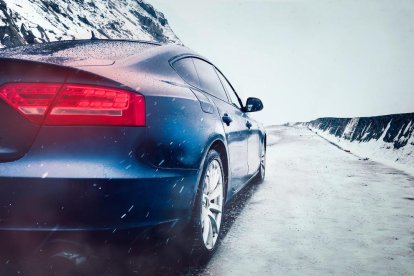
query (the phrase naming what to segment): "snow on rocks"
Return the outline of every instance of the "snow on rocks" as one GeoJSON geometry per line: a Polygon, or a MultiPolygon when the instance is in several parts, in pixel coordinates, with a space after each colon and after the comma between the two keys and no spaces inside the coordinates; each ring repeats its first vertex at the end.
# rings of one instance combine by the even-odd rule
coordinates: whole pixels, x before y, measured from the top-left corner
{"type": "Polygon", "coordinates": [[[99,38],[104,39],[122,39],[145,40],[163,43],[181,43],[168,24],[167,20],[161,12],[155,10],[153,6],[141,0],[104,0],[64,1],[38,0],[0,0],[0,48],[19,46],[29,44],[63,40],[99,38]]]}
{"type": "Polygon", "coordinates": [[[363,158],[369,158],[404,171],[414,176],[414,113],[409,113],[405,114],[400,114],[370,117],[352,118],[321,118],[303,124],[314,132],[345,150],[349,151],[363,158]]]}

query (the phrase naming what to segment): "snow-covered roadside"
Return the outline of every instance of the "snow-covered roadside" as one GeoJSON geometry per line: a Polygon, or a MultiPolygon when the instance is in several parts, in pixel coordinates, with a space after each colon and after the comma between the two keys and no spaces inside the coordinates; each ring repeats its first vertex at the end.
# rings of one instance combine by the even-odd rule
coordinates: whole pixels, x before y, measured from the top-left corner
{"type": "Polygon", "coordinates": [[[414,178],[401,172],[372,161],[364,161],[353,155],[340,150],[318,136],[304,128],[280,127],[268,130],[268,135],[277,136],[277,143],[269,147],[267,153],[267,174],[265,182],[259,186],[222,241],[218,250],[203,272],[204,275],[411,275],[414,270],[414,178]]]}
{"type": "MultiPolygon", "coordinates": [[[[414,176],[414,135],[409,136],[408,140],[406,145],[397,149],[393,147],[393,143],[385,142],[384,139],[390,127],[390,122],[383,131],[381,136],[377,139],[372,139],[367,141],[349,140],[356,126],[357,121],[353,119],[347,125],[342,136],[338,137],[331,134],[329,129],[325,130],[309,125],[308,128],[322,137],[344,149],[362,158],[368,158],[394,168],[404,171],[404,172],[414,176]]],[[[410,129],[411,125],[407,126],[399,131],[405,134],[410,129]]]]}
{"type": "Polygon", "coordinates": [[[269,126],[271,127],[266,127],[267,135],[267,146],[269,147],[275,144],[281,140],[281,135],[278,134],[282,131],[280,126],[269,126]]]}

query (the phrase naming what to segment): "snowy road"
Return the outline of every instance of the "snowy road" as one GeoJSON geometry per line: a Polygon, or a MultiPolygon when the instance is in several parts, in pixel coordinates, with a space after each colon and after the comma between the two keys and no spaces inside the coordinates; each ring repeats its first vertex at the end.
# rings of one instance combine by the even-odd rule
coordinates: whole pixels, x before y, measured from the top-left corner
{"type": "MultiPolygon", "coordinates": [[[[190,267],[191,260],[182,259],[177,248],[166,246],[163,240],[160,246],[146,248],[139,244],[141,253],[124,255],[117,260],[107,261],[104,251],[100,252],[103,257],[89,260],[86,275],[237,275],[414,275],[414,177],[371,161],[364,161],[353,155],[343,151],[306,129],[279,127],[268,130],[267,175],[265,182],[260,185],[254,183],[246,188],[227,209],[221,243],[215,255],[205,267],[190,267]]],[[[11,259],[6,251],[6,256],[0,259],[0,275],[47,275],[52,272],[48,263],[43,264],[37,260],[11,259]],[[34,273],[33,267],[38,265],[46,268],[46,273],[34,273]]],[[[56,275],[78,275],[67,273],[55,272],[56,275]]]]}
{"type": "Polygon", "coordinates": [[[224,238],[216,254],[201,274],[208,275],[325,275],[329,274],[344,275],[414,275],[414,177],[374,162],[360,160],[356,157],[339,149],[307,130],[281,127],[268,131],[276,143],[268,148],[266,181],[257,188],[224,238]]]}

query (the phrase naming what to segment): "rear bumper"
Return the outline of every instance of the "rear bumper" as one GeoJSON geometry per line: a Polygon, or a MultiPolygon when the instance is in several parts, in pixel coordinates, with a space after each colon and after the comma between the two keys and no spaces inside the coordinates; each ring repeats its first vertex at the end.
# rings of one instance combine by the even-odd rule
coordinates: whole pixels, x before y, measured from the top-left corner
{"type": "Polygon", "coordinates": [[[155,169],[151,177],[147,171],[145,179],[137,177],[111,178],[75,178],[0,177],[0,230],[17,231],[116,231],[151,227],[166,224],[186,223],[190,218],[198,179],[198,170],[161,170],[155,169]]]}

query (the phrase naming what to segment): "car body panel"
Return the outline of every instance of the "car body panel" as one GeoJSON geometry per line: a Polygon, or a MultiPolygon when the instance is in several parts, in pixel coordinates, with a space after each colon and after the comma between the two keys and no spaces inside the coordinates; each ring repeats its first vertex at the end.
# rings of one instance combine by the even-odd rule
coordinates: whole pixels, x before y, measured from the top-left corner
{"type": "Polygon", "coordinates": [[[230,188],[233,192],[238,190],[241,186],[247,182],[248,178],[248,140],[247,129],[244,121],[242,112],[230,104],[214,97],[210,96],[217,107],[222,118],[225,114],[229,115],[233,121],[228,125],[222,123],[226,135],[230,168],[230,188]]]}
{"type": "Polygon", "coordinates": [[[248,115],[246,117],[246,122],[250,123],[251,127],[248,130],[248,158],[247,156],[248,164],[248,175],[251,176],[255,174],[258,170],[260,165],[260,160],[262,153],[262,149],[264,141],[264,136],[262,135],[263,131],[260,128],[259,123],[248,115]]]}
{"type": "MultiPolygon", "coordinates": [[[[40,128],[38,125],[33,124],[23,117],[4,101],[0,100],[0,162],[14,160],[23,156],[31,146],[40,128]]],[[[63,67],[56,66],[17,60],[10,60],[0,59],[0,85],[9,82],[18,82],[23,79],[22,74],[26,82],[33,82],[45,79],[44,75],[47,74],[47,79],[51,82],[63,83],[66,76],[66,71],[63,67]]]]}
{"type": "Polygon", "coordinates": [[[7,120],[0,121],[0,159],[0,184],[0,230],[44,231],[95,230],[124,229],[154,226],[164,223],[184,223],[190,220],[205,157],[213,144],[220,143],[229,157],[225,165],[232,171],[228,176],[227,203],[251,178],[254,173],[249,171],[250,165],[254,168],[254,164],[249,164],[249,148],[264,147],[264,131],[257,122],[250,131],[245,124],[247,114],[231,105],[187,84],[172,67],[170,61],[182,57],[196,54],[187,48],[174,45],[150,47],[139,53],[114,60],[112,64],[79,62],[75,59],[66,62],[28,57],[16,59],[0,52],[0,64],[14,64],[1,68],[5,72],[0,77],[0,85],[9,82],[45,82],[87,84],[118,88],[141,94],[145,96],[146,127],[80,126],[38,126],[28,122],[23,117],[0,100],[0,114],[6,114],[7,120]],[[233,114],[234,122],[228,126],[223,124],[222,117],[225,112],[233,114]],[[19,153],[7,159],[6,148],[14,148],[19,153]],[[251,132],[257,133],[258,138],[248,138],[251,132]],[[13,69],[23,63],[27,69],[13,69]],[[21,143],[20,137],[25,137],[21,143]]]}

